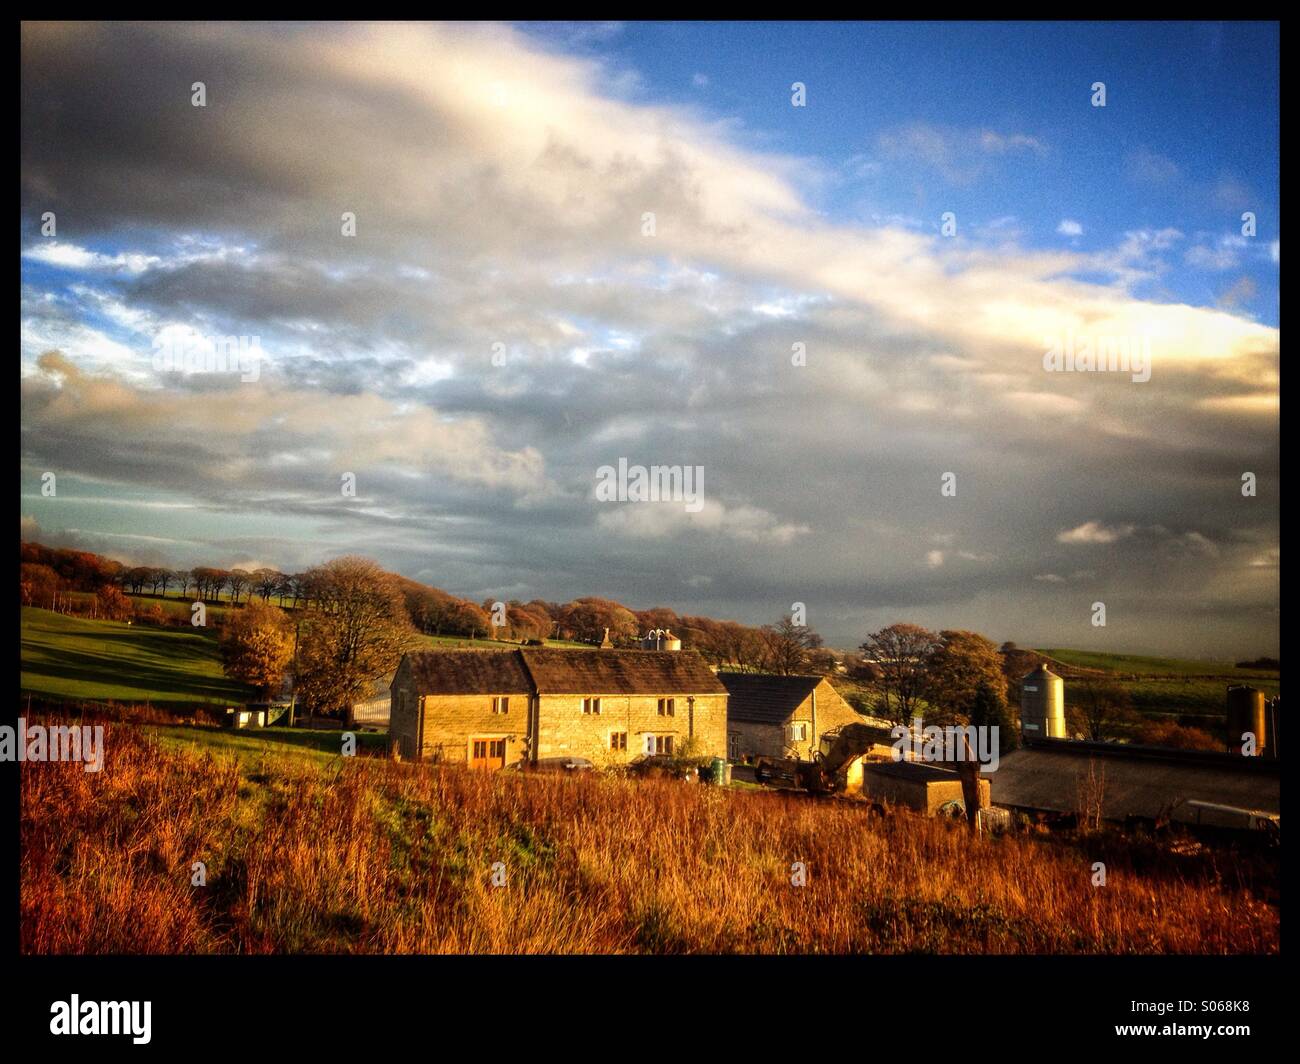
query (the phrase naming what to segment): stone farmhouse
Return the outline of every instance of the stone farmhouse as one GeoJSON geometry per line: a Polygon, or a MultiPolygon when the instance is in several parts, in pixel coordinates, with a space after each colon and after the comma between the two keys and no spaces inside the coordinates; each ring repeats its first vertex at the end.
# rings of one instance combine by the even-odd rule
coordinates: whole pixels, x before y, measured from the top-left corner
{"type": "Polygon", "coordinates": [[[727,690],[700,656],[691,651],[522,649],[514,650],[428,650],[405,654],[392,681],[389,736],[402,759],[466,763],[474,768],[495,769],[556,757],[584,758],[601,767],[628,763],[649,755],[726,756],[727,690]]]}
{"type": "Polygon", "coordinates": [[[819,747],[821,737],[846,724],[867,720],[849,705],[823,676],[777,675],[733,672],[721,672],[716,675],[728,692],[728,755],[732,761],[746,761],[758,756],[810,761],[819,747]]]}

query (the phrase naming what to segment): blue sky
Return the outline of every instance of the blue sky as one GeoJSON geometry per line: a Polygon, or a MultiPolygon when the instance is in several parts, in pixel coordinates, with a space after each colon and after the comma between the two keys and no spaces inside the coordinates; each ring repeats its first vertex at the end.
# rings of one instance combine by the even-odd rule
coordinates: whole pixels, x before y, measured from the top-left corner
{"type": "Polygon", "coordinates": [[[970,628],[1027,643],[1212,655],[1271,653],[1276,647],[1279,228],[1278,27],[1266,24],[924,24],[258,25],[24,25],[20,364],[24,535],[106,551],[128,561],[297,569],[351,551],[473,599],[599,595],[762,624],[805,602],[814,628],[840,646],[894,620],[970,628]],[[593,499],[595,469],[618,460],[703,465],[708,502],[699,512],[593,499]],[[1151,375],[1050,370],[1043,355],[1061,336],[1147,345],[1151,375]],[[261,358],[251,380],[226,367],[167,373],[154,352],[193,337],[259,339],[261,358]],[[1112,607],[1107,631],[1088,623],[1096,600],[1112,607]],[[357,474],[357,497],[339,496],[341,472],[357,474]],[[40,495],[42,473],[58,473],[58,497],[40,495]],[[946,472],[957,473],[956,497],[937,491],[946,472]],[[806,107],[791,106],[791,83],[806,85],[806,107]],[[202,80],[207,106],[193,107],[189,86],[202,80]],[[1090,103],[1095,81],[1106,83],[1106,107],[1090,103]]]}
{"type": "Polygon", "coordinates": [[[617,71],[635,70],[638,77],[628,96],[696,107],[710,117],[735,124],[738,141],[818,161],[829,176],[825,187],[808,189],[809,198],[831,217],[850,222],[894,217],[937,231],[942,211],[953,211],[961,222],[985,226],[1014,217],[1028,246],[1101,251],[1119,242],[1127,231],[1172,227],[1186,234],[1185,247],[1148,291],[1195,304],[1214,303],[1245,275],[1257,292],[1241,304],[1263,322],[1277,324],[1279,288],[1270,245],[1278,238],[1279,28],[1269,23],[990,24],[882,23],[631,23],[605,34],[562,27],[524,27],[544,41],[599,56],[617,71]],[[1041,148],[1010,152],[986,180],[944,181],[942,172],[919,175],[880,158],[878,138],[911,123],[946,132],[977,129],[1035,138],[1041,148]],[[1255,211],[1258,236],[1247,248],[1222,244],[1240,237],[1241,213],[1255,211]],[[785,107],[795,81],[808,85],[807,108],[785,107]],[[1091,85],[1099,80],[1107,86],[1107,107],[1091,107],[1091,85]],[[1084,231],[1076,239],[1056,232],[1063,218],[1078,222],[1084,231]]]}

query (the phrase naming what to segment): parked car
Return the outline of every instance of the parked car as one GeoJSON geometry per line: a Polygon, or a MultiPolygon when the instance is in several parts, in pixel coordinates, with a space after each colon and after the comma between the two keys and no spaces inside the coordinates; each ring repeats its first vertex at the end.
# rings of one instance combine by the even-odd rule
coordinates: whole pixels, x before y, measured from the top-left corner
{"type": "Polygon", "coordinates": [[[530,764],[520,763],[519,767],[522,771],[549,773],[576,773],[594,770],[595,765],[587,759],[575,757],[551,757],[542,759],[530,764]]]}

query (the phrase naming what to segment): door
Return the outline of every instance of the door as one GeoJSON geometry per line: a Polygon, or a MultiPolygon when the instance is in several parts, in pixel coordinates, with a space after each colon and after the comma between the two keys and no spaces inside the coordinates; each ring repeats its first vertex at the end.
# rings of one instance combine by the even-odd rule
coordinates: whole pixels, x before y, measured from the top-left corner
{"type": "Polygon", "coordinates": [[[476,738],[471,740],[471,753],[470,766],[475,769],[492,770],[503,768],[505,764],[506,744],[506,739],[476,738]]]}

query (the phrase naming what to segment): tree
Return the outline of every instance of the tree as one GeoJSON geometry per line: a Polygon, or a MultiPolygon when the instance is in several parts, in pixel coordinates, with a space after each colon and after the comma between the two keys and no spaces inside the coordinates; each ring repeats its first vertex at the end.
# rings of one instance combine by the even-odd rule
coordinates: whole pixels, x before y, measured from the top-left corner
{"type": "Polygon", "coordinates": [[[261,598],[264,603],[279,589],[284,578],[283,574],[274,569],[262,567],[254,571],[252,575],[252,588],[261,598]]]}
{"type": "Polygon", "coordinates": [[[234,569],[227,574],[226,583],[231,592],[233,603],[239,604],[240,594],[250,587],[250,574],[246,571],[239,569],[234,569]]]}
{"type": "Polygon", "coordinates": [[[259,694],[268,696],[278,691],[291,660],[293,649],[293,625],[279,608],[263,603],[250,603],[241,610],[233,612],[222,628],[220,646],[224,671],[231,677],[258,690],[259,694]]]}
{"type": "Polygon", "coordinates": [[[111,584],[106,584],[95,593],[95,613],[97,617],[109,620],[122,621],[131,619],[133,611],[131,601],[118,587],[111,584]]]}
{"type": "Polygon", "coordinates": [[[396,579],[370,560],[349,555],[315,568],[304,575],[304,589],[310,602],[303,614],[297,668],[298,693],[311,711],[333,712],[350,706],[370,683],[394,670],[404,652],[412,646],[414,636],[396,579]]]}
{"type": "Polygon", "coordinates": [[[997,728],[997,746],[999,757],[1019,746],[1019,732],[1016,720],[998,685],[983,681],[978,685],[969,708],[968,724],[982,728],[997,728]]]}
{"type": "Polygon", "coordinates": [[[961,630],[943,630],[938,642],[931,650],[926,663],[925,699],[941,717],[936,723],[945,723],[969,716],[977,692],[981,685],[987,685],[1000,701],[1005,701],[1006,683],[1002,669],[1003,661],[996,645],[977,633],[961,630]]]}
{"type": "Polygon", "coordinates": [[[1113,681],[1102,678],[1088,677],[1073,681],[1067,687],[1066,719],[1070,731],[1095,741],[1104,741],[1118,737],[1133,723],[1134,717],[1128,692],[1113,681]]]}
{"type": "Polygon", "coordinates": [[[20,566],[20,587],[22,604],[53,608],[54,595],[60,590],[62,582],[57,572],[48,565],[24,561],[20,566]]]}
{"type": "Polygon", "coordinates": [[[1174,721],[1165,719],[1147,722],[1137,730],[1136,737],[1139,743],[1189,750],[1221,751],[1224,745],[1207,731],[1197,727],[1181,725],[1174,721]]]}
{"type": "Polygon", "coordinates": [[[780,675],[804,674],[810,670],[814,650],[822,646],[822,638],[809,627],[796,625],[787,616],[775,625],[764,626],[759,632],[763,647],[762,654],[762,666],[766,671],[780,675]]]}
{"type": "Polygon", "coordinates": [[[160,594],[165,598],[167,589],[173,578],[173,574],[169,569],[161,567],[155,567],[150,570],[151,593],[160,594]]]}
{"type": "Polygon", "coordinates": [[[561,629],[568,633],[569,637],[591,643],[600,643],[608,627],[610,640],[617,646],[629,646],[635,644],[640,633],[635,615],[617,602],[597,597],[585,597],[574,600],[561,609],[559,619],[561,629]]]}
{"type": "Polygon", "coordinates": [[[879,687],[882,693],[882,713],[888,719],[909,723],[926,688],[928,660],[939,640],[936,634],[920,626],[907,623],[897,623],[870,634],[861,646],[864,657],[880,671],[879,687]]]}

